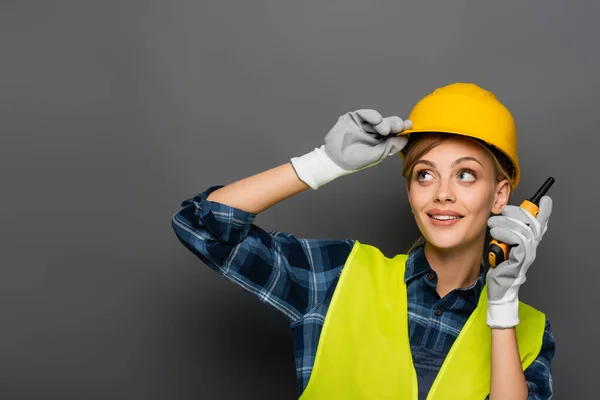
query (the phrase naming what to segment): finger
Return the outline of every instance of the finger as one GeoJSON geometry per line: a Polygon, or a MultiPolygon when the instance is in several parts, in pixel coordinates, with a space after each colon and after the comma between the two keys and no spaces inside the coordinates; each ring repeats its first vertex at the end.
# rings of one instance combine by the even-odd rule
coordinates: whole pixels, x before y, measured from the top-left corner
{"type": "Polygon", "coordinates": [[[539,221],[528,211],[520,207],[514,206],[505,206],[502,211],[502,215],[521,222],[530,228],[530,229],[536,237],[540,235],[541,231],[541,225],[539,221]]]}
{"type": "Polygon", "coordinates": [[[404,121],[398,117],[393,117],[398,119],[394,121],[397,124],[392,127],[391,135],[397,135],[402,132],[404,131],[412,128],[412,121],[408,120],[404,120],[404,121]]]}
{"type": "Polygon", "coordinates": [[[531,228],[519,220],[504,216],[493,216],[488,219],[488,227],[491,229],[498,227],[511,230],[517,231],[521,233],[527,235],[531,235],[531,228]]]}
{"type": "Polygon", "coordinates": [[[521,235],[514,231],[504,228],[500,227],[496,227],[490,230],[490,235],[495,239],[500,242],[507,244],[511,246],[518,245],[524,245],[525,239],[521,235]]]}
{"type": "Polygon", "coordinates": [[[390,134],[391,128],[391,123],[388,118],[383,118],[381,122],[374,127],[377,133],[383,136],[387,136],[390,134]]]}
{"type": "Polygon", "coordinates": [[[505,217],[500,215],[496,215],[489,218],[487,224],[490,229],[494,228],[495,227],[502,227],[504,222],[504,220],[508,217],[505,217]]]}
{"type": "Polygon", "coordinates": [[[387,117],[383,119],[387,121],[388,121],[390,125],[390,133],[394,134],[397,133],[401,132],[404,128],[404,122],[400,117],[396,116],[391,116],[393,117],[387,117]]]}
{"type": "Polygon", "coordinates": [[[387,139],[386,144],[386,146],[389,146],[388,155],[392,156],[396,154],[403,149],[408,141],[408,138],[405,136],[400,136],[396,137],[393,137],[389,139],[387,139]]]}
{"type": "Polygon", "coordinates": [[[501,215],[503,215],[511,218],[516,219],[526,224],[530,224],[535,218],[530,212],[520,207],[512,205],[506,205],[501,211],[501,215]]]}
{"type": "Polygon", "coordinates": [[[539,206],[539,213],[538,211],[537,219],[542,226],[546,225],[549,219],[552,212],[553,202],[550,196],[545,195],[540,199],[539,206]]]}
{"type": "Polygon", "coordinates": [[[491,228],[489,229],[497,227],[513,229],[529,230],[529,226],[522,221],[515,218],[508,217],[504,215],[495,215],[488,219],[488,226],[491,228]]]}
{"type": "Polygon", "coordinates": [[[381,123],[383,118],[382,117],[380,113],[375,110],[371,109],[363,109],[355,111],[355,114],[363,121],[374,126],[379,124],[381,123]]]}

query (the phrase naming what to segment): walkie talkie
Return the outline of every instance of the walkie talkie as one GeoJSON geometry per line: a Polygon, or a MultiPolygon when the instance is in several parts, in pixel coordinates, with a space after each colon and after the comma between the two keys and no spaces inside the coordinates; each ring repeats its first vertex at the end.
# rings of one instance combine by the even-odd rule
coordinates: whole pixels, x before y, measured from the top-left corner
{"type": "MultiPolygon", "coordinates": [[[[495,267],[507,259],[511,246],[493,239],[490,243],[488,249],[488,259],[490,267],[495,267]]],[[[536,219],[539,211],[539,201],[548,191],[555,181],[554,177],[549,177],[536,193],[528,200],[524,200],[520,206],[522,208],[530,212],[536,219]]]]}

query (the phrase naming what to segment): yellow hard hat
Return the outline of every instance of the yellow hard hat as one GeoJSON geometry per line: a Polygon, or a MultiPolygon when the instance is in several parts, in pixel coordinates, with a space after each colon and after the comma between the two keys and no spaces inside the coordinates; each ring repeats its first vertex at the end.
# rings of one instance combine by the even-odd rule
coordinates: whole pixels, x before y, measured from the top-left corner
{"type": "MultiPolygon", "coordinates": [[[[419,101],[408,116],[413,125],[412,129],[403,131],[398,135],[409,135],[413,133],[428,132],[441,132],[462,135],[478,139],[494,147],[507,156],[513,165],[512,179],[514,189],[520,181],[520,172],[517,148],[517,138],[515,122],[509,110],[500,102],[496,98],[494,94],[472,83],[454,83],[437,89],[419,101]]],[[[405,153],[401,151],[400,156],[404,159],[405,153]]]]}

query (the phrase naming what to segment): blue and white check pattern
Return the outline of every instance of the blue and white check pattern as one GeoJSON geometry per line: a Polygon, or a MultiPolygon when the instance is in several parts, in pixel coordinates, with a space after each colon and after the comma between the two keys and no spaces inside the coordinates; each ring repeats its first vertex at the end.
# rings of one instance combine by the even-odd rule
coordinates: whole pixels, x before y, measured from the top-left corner
{"type": "MultiPolygon", "coordinates": [[[[351,239],[343,240],[303,239],[281,232],[267,232],[253,224],[256,215],[206,199],[209,193],[223,186],[213,186],[202,193],[181,203],[183,208],[172,217],[172,226],[181,243],[202,260],[205,264],[281,312],[289,319],[293,334],[299,394],[306,386],[311,374],[319,338],[326,314],[342,268],[355,242],[351,239]]],[[[468,288],[454,290],[441,299],[436,290],[437,276],[427,263],[422,246],[411,252],[407,260],[405,278],[407,285],[409,329],[411,348],[419,386],[419,399],[425,397],[446,355],[469,316],[475,308],[485,280],[483,269],[475,284],[468,288]]],[[[552,395],[551,363],[556,348],[550,325],[547,321],[541,353],[532,365],[524,372],[529,389],[529,399],[550,399],[552,395]]]]}

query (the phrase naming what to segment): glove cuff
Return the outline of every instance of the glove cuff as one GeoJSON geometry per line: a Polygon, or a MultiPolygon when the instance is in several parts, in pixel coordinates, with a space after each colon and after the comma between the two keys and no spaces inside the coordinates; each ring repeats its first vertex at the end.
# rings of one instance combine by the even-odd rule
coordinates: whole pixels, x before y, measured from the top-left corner
{"type": "Polygon", "coordinates": [[[519,302],[518,298],[516,298],[508,302],[496,303],[488,302],[487,319],[487,323],[490,328],[511,328],[516,326],[520,323],[519,316],[519,302]]]}
{"type": "Polygon", "coordinates": [[[306,183],[314,190],[342,176],[352,173],[352,171],[348,171],[343,169],[333,162],[326,154],[324,150],[325,144],[319,148],[300,157],[295,157],[290,160],[293,167],[299,179],[306,183]]]}

